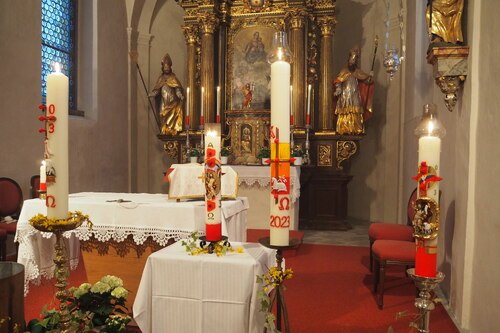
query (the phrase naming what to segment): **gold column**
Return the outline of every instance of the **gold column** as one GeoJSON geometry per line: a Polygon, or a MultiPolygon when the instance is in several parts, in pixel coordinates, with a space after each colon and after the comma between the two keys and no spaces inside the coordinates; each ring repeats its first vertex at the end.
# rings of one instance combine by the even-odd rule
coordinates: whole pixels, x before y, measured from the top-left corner
{"type": "Polygon", "coordinates": [[[215,86],[214,82],[215,74],[214,67],[215,63],[214,56],[214,33],[217,23],[217,19],[213,13],[207,13],[200,18],[201,38],[201,85],[205,90],[203,103],[204,117],[205,123],[215,122],[215,86]]]}
{"type": "Polygon", "coordinates": [[[189,114],[190,122],[190,128],[195,129],[198,127],[194,125],[199,123],[199,117],[200,113],[195,111],[199,109],[199,105],[198,100],[195,93],[196,81],[196,45],[198,29],[196,25],[187,25],[182,27],[183,29],[187,47],[187,85],[190,89],[190,94],[188,102],[190,106],[189,114]]]}
{"type": "Polygon", "coordinates": [[[296,127],[303,128],[305,124],[306,103],[305,66],[305,41],[304,32],[306,12],[302,10],[293,10],[288,13],[290,30],[290,45],[293,56],[292,69],[292,80],[291,80],[293,88],[292,103],[292,109],[296,127]]]}
{"type": "Polygon", "coordinates": [[[334,130],[334,126],[333,121],[334,117],[332,107],[332,95],[331,86],[333,78],[332,71],[332,55],[333,37],[336,21],[334,17],[328,16],[318,17],[318,24],[321,36],[320,43],[320,67],[319,98],[319,113],[318,126],[320,131],[330,131],[334,130]]]}

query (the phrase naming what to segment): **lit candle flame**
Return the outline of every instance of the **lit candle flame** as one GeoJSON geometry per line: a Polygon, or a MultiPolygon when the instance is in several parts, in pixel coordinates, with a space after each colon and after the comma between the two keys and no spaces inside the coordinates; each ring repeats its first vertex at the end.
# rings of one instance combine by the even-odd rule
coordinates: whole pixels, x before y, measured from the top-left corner
{"type": "Polygon", "coordinates": [[[61,73],[61,71],[62,67],[60,63],[56,62],[54,64],[54,69],[56,73],[61,73]]]}
{"type": "Polygon", "coordinates": [[[429,122],[428,125],[428,134],[431,135],[433,134],[434,127],[434,123],[433,122],[429,122]]]}

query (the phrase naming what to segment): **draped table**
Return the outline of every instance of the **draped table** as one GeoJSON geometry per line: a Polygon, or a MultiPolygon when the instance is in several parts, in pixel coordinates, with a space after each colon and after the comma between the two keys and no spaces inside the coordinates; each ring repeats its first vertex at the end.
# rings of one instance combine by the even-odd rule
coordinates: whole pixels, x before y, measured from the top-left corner
{"type": "MultiPolygon", "coordinates": [[[[238,173],[238,194],[242,196],[247,197],[250,203],[250,207],[248,213],[248,218],[247,227],[255,229],[269,229],[270,203],[269,199],[270,187],[270,166],[231,165],[232,169],[238,173]]],[[[297,230],[299,223],[299,210],[300,184],[300,166],[290,166],[290,181],[291,183],[290,196],[292,203],[290,212],[291,216],[291,230],[297,230]]]]}
{"type": "Polygon", "coordinates": [[[194,256],[189,255],[179,242],[150,255],[145,266],[137,296],[133,308],[134,318],[143,333],[181,332],[186,333],[218,332],[225,333],[261,333],[264,326],[264,314],[259,311],[260,305],[256,298],[260,285],[256,283],[256,275],[261,275],[270,267],[275,265],[275,251],[257,244],[232,242],[233,247],[244,246],[244,253],[228,252],[225,256],[217,257],[214,253],[194,256]]]}
{"type": "MultiPolygon", "coordinates": [[[[84,225],[72,231],[65,233],[68,258],[72,269],[77,268],[80,251],[79,240],[83,241],[82,248],[89,250],[83,252],[89,282],[95,282],[91,276],[95,265],[102,264],[105,274],[115,274],[111,265],[115,265],[116,274],[125,281],[127,289],[136,290],[147,255],[171,242],[188,237],[193,230],[204,234],[204,201],[177,202],[168,200],[168,195],[163,194],[131,193],[106,193],[84,192],[69,195],[69,210],[87,214],[94,225],[91,229],[84,225]],[[112,257],[106,252],[110,243],[119,246],[112,257]],[[85,257],[93,248],[96,252],[91,261],[87,261],[85,257]],[[128,254],[133,264],[137,263],[135,270],[130,263],[120,259],[128,254]],[[135,253],[129,253],[130,247],[134,247],[135,253]]],[[[39,232],[29,224],[29,219],[39,213],[46,214],[45,200],[31,199],[24,202],[19,219],[15,240],[19,242],[18,262],[25,266],[25,293],[28,293],[30,282],[39,283],[42,276],[49,278],[53,277],[54,263],[54,238],[52,233],[39,232]]],[[[236,199],[222,202],[222,224],[223,234],[228,236],[230,241],[246,241],[246,215],[249,207],[247,198],[240,197],[236,199]]],[[[102,274],[101,270],[97,270],[94,274],[102,274]]]]}

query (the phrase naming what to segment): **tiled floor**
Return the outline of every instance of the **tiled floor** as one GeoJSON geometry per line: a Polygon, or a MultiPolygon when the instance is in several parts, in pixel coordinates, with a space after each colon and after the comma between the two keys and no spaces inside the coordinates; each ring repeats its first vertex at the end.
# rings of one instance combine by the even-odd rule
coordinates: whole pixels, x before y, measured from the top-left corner
{"type": "Polygon", "coordinates": [[[349,222],[353,228],[347,231],[328,231],[304,230],[304,237],[303,242],[313,244],[331,244],[336,245],[359,246],[369,246],[368,233],[369,221],[350,219],[349,222]]]}

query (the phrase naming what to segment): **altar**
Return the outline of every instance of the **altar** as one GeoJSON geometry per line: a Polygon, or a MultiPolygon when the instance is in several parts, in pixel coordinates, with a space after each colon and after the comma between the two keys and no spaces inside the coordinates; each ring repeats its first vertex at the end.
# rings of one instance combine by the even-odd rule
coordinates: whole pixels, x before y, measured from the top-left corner
{"type": "MultiPolygon", "coordinates": [[[[269,229],[270,203],[270,166],[247,166],[233,165],[231,166],[238,174],[238,194],[248,198],[250,205],[248,212],[247,228],[252,229],[269,229]]],[[[291,190],[290,196],[292,204],[290,212],[291,220],[290,230],[297,230],[299,225],[299,199],[301,190],[300,181],[300,166],[291,166],[290,171],[291,190]]]]}
{"type": "MultiPolygon", "coordinates": [[[[77,268],[80,251],[80,240],[89,281],[94,282],[107,274],[114,274],[122,278],[127,289],[132,291],[128,301],[133,301],[147,255],[173,242],[188,237],[194,230],[204,235],[204,201],[177,202],[168,200],[168,196],[164,194],[128,193],[103,193],[83,192],[69,195],[69,209],[73,211],[77,210],[88,215],[93,224],[91,229],[84,225],[70,232],[65,233],[67,252],[71,269],[77,268]]],[[[41,277],[52,278],[54,268],[54,238],[52,233],[39,232],[29,224],[29,219],[39,213],[46,214],[45,201],[38,199],[25,200],[19,219],[16,238],[19,243],[18,262],[25,266],[25,293],[28,293],[30,282],[39,282],[41,277]]],[[[240,198],[222,202],[222,226],[223,234],[228,236],[231,241],[246,241],[246,214],[249,206],[246,198],[240,198]]]]}

